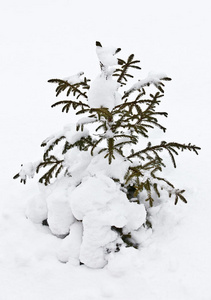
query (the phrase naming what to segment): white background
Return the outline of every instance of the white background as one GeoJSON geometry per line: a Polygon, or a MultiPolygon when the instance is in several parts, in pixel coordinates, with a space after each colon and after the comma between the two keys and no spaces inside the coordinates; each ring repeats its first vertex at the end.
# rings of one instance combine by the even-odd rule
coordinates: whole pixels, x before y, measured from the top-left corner
{"type": "MultiPolygon", "coordinates": [[[[190,195],[196,191],[203,208],[199,217],[198,224],[204,223],[203,212],[207,214],[209,210],[210,160],[210,83],[211,51],[210,30],[211,26],[210,15],[210,4],[208,0],[196,1],[185,0],[171,1],[140,1],[136,0],[126,1],[103,1],[39,0],[1,1],[0,6],[0,88],[1,108],[0,113],[1,163],[0,178],[2,205],[10,207],[16,197],[24,197],[28,187],[19,187],[18,183],[12,180],[13,175],[18,172],[21,163],[39,159],[42,152],[39,146],[43,139],[52,133],[61,129],[65,124],[74,120],[70,115],[62,114],[59,108],[49,108],[55,101],[54,85],[47,83],[50,78],[62,78],[83,71],[88,78],[94,78],[99,70],[98,64],[95,52],[95,41],[99,40],[103,45],[121,47],[123,59],[132,53],[141,61],[142,73],[143,78],[151,71],[164,72],[173,79],[167,85],[162,107],[169,112],[169,118],[164,122],[168,129],[167,134],[161,138],[169,141],[188,142],[199,145],[202,149],[199,158],[191,154],[184,154],[184,158],[178,161],[178,168],[173,175],[170,170],[170,176],[177,178],[177,182],[189,190],[190,195]]],[[[209,236],[210,227],[205,218],[204,231],[209,236]]],[[[206,297],[200,299],[208,300],[211,294],[206,297]]],[[[21,299],[18,295],[13,299],[21,299]]],[[[10,286],[10,280],[5,282],[10,286]]]]}

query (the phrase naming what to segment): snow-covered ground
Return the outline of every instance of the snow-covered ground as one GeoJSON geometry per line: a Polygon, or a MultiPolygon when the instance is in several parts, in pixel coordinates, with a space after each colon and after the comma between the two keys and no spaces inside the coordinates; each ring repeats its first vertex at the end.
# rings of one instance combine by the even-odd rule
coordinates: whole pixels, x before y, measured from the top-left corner
{"type": "Polygon", "coordinates": [[[209,85],[210,81],[211,53],[209,9],[209,0],[198,3],[179,1],[173,3],[166,1],[151,1],[147,3],[134,0],[130,1],[131,7],[119,1],[84,1],[76,3],[68,0],[23,1],[2,2],[0,23],[1,38],[0,42],[1,60],[1,159],[0,188],[1,192],[0,211],[0,299],[5,300],[39,299],[66,300],[98,300],[102,299],[123,300],[133,299],[156,300],[211,300],[210,278],[211,264],[211,228],[209,187],[210,183],[209,173],[210,165],[210,114],[209,85]],[[162,108],[168,112],[169,116],[165,123],[168,130],[165,136],[152,136],[156,140],[190,142],[202,147],[199,157],[189,152],[183,153],[178,157],[176,170],[169,166],[168,177],[179,187],[186,189],[187,204],[180,203],[176,206],[166,202],[158,211],[154,211],[154,232],[147,240],[140,251],[128,248],[110,258],[109,263],[104,269],[93,270],[83,266],[76,266],[60,263],[57,257],[62,241],[50,233],[48,228],[33,223],[25,217],[26,202],[38,191],[36,181],[29,181],[25,187],[13,180],[12,176],[19,171],[21,163],[40,159],[42,152],[38,145],[50,134],[59,130],[66,124],[72,122],[72,116],[60,113],[59,109],[49,107],[55,100],[53,86],[47,83],[48,79],[57,77],[62,78],[83,70],[88,77],[93,77],[98,71],[95,49],[95,40],[99,40],[104,44],[121,47],[125,57],[133,52],[136,58],[140,59],[144,77],[149,71],[164,72],[173,79],[167,86],[162,108]]]}

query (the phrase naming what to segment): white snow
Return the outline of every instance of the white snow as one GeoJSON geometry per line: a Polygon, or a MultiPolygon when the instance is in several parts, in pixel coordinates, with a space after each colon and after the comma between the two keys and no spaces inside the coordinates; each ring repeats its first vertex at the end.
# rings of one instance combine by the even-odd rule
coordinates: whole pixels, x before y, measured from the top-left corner
{"type": "Polygon", "coordinates": [[[20,169],[19,175],[22,180],[26,180],[28,178],[33,178],[35,174],[37,166],[38,166],[41,161],[40,159],[39,161],[38,161],[34,163],[30,162],[22,164],[21,167],[21,171],[20,169]]]}
{"type": "Polygon", "coordinates": [[[65,160],[66,164],[68,167],[68,173],[71,174],[70,182],[72,182],[73,186],[80,184],[81,179],[85,176],[87,175],[87,166],[90,164],[91,156],[89,152],[84,151],[82,152],[78,150],[80,149],[75,148],[65,154],[65,160]]]}
{"type": "Polygon", "coordinates": [[[124,158],[118,154],[115,154],[115,160],[113,160],[112,164],[108,166],[108,162],[103,158],[105,154],[101,153],[101,154],[94,157],[87,168],[88,175],[89,174],[93,176],[97,174],[102,174],[107,176],[111,178],[114,178],[119,179],[120,182],[123,182],[124,178],[124,176],[130,164],[128,161],[124,160],[124,158]]]}
{"type": "Polygon", "coordinates": [[[77,83],[79,83],[83,81],[80,77],[85,74],[83,73],[85,72],[80,72],[76,74],[68,77],[63,78],[63,80],[68,82],[69,83],[73,85],[77,83]]]}
{"type": "Polygon", "coordinates": [[[26,217],[30,219],[32,222],[40,224],[43,220],[47,219],[48,213],[48,211],[45,197],[44,196],[42,193],[38,193],[28,199],[27,203],[26,212],[26,217]]]}
{"type": "MultiPolygon", "coordinates": [[[[83,137],[87,137],[89,134],[88,128],[87,130],[85,127],[83,131],[79,130],[78,132],[76,129],[76,125],[79,124],[83,124],[83,120],[82,119],[82,123],[76,123],[78,124],[72,123],[70,123],[64,126],[63,130],[60,131],[50,136],[43,141],[46,145],[44,151],[45,152],[50,146],[54,144],[56,140],[63,136],[65,137],[67,142],[71,144],[73,144],[81,138],[83,137]]],[[[24,165],[22,169],[27,175],[27,176],[32,177],[32,175],[35,175],[32,172],[36,166],[36,164],[34,168],[31,164],[27,164],[26,166],[24,165]]]]}
{"type": "Polygon", "coordinates": [[[101,268],[105,266],[107,262],[105,255],[107,249],[114,246],[110,243],[116,243],[118,237],[117,233],[111,230],[111,225],[120,228],[124,227],[124,229],[128,232],[139,229],[145,221],[146,213],[144,205],[139,205],[135,203],[130,203],[126,197],[125,193],[121,192],[116,183],[108,177],[104,175],[97,175],[99,176],[88,177],[83,179],[80,185],[73,190],[71,189],[69,194],[70,202],[70,206],[73,214],[77,220],[83,221],[83,230],[84,230],[80,254],[80,261],[92,268],[101,268]]]}
{"type": "Polygon", "coordinates": [[[106,78],[104,73],[103,73],[97,77],[92,83],[88,93],[88,102],[90,107],[95,108],[105,107],[111,110],[117,105],[121,103],[121,95],[118,93],[119,83],[112,79],[112,77],[106,78]]]}
{"type": "Polygon", "coordinates": [[[54,191],[47,197],[46,202],[47,202],[48,214],[47,216],[49,227],[53,234],[57,235],[58,236],[64,236],[68,234],[70,229],[70,224],[74,223],[75,219],[69,206],[68,199],[69,198],[65,195],[65,191],[59,186],[56,190],[52,190],[54,191]]]}
{"type": "Polygon", "coordinates": [[[76,124],[72,123],[69,124],[64,127],[64,130],[67,143],[68,141],[71,144],[73,144],[77,141],[83,137],[85,137],[89,135],[89,133],[88,129],[85,128],[83,131],[79,130],[78,132],[76,129],[76,124]]]}
{"type": "Polygon", "coordinates": [[[96,49],[97,55],[99,60],[103,65],[101,72],[97,77],[91,84],[88,94],[88,102],[90,107],[94,108],[98,108],[103,107],[107,108],[111,111],[115,106],[121,103],[121,99],[122,97],[118,91],[120,84],[111,77],[115,69],[113,66],[118,64],[117,57],[114,57],[117,48],[113,47],[103,47],[97,46],[96,49]]]}
{"type": "Polygon", "coordinates": [[[67,131],[65,135],[67,142],[70,142],[68,143],[73,144],[79,140],[83,137],[87,137],[89,135],[89,131],[86,129],[82,130],[84,131],[76,131],[76,129],[74,134],[73,135],[73,131],[67,131]]]}
{"type": "Polygon", "coordinates": [[[75,221],[70,227],[70,231],[69,235],[65,237],[62,241],[61,246],[57,254],[58,259],[62,262],[65,263],[69,262],[73,265],[79,265],[80,261],[79,260],[80,250],[82,241],[82,237],[83,229],[82,222],[79,222],[75,221]]]}
{"type": "Polygon", "coordinates": [[[96,47],[96,50],[99,61],[105,66],[107,67],[117,65],[117,58],[114,56],[117,49],[116,47],[98,47],[100,46],[96,47]]]}
{"type": "Polygon", "coordinates": [[[162,78],[164,78],[168,76],[164,73],[154,73],[150,72],[146,78],[141,80],[140,80],[134,84],[132,86],[128,91],[127,89],[127,93],[130,93],[131,91],[135,91],[140,89],[144,87],[145,86],[152,84],[156,85],[160,83],[162,78]]]}
{"type": "Polygon", "coordinates": [[[77,125],[80,125],[92,123],[96,121],[96,118],[94,117],[84,117],[82,118],[77,121],[77,125]]]}
{"type": "MultiPolygon", "coordinates": [[[[192,2],[191,6],[183,1],[161,3],[156,1],[146,2],[141,6],[142,15],[140,19],[140,1],[131,1],[134,8],[132,16],[128,16],[128,8],[117,1],[110,4],[103,2],[90,11],[90,2],[84,2],[82,11],[81,2],[55,1],[49,0],[15,1],[2,1],[0,22],[2,30],[1,45],[1,94],[2,98],[1,131],[0,237],[0,299],[5,300],[47,300],[102,300],[106,299],[115,300],[141,299],[152,300],[211,300],[210,276],[211,260],[210,175],[210,103],[208,97],[210,90],[210,17],[209,2],[192,2]],[[59,114],[58,110],[49,108],[53,101],[54,94],[45,82],[55,74],[66,74],[73,68],[73,73],[87,65],[87,70],[94,70],[95,58],[93,53],[96,36],[107,44],[117,44],[124,49],[127,55],[133,51],[141,62],[142,70],[165,70],[173,80],[166,90],[162,105],[170,114],[166,122],[168,130],[164,139],[188,142],[190,141],[202,147],[199,157],[184,153],[179,156],[176,170],[168,169],[167,174],[176,186],[186,189],[187,204],[180,203],[176,206],[166,198],[162,207],[151,210],[151,220],[154,226],[153,231],[140,228],[141,234],[133,232],[142,244],[141,250],[122,248],[120,252],[107,254],[108,264],[102,269],[93,269],[78,264],[81,226],[79,222],[74,222],[70,227],[70,235],[63,239],[53,235],[47,226],[42,226],[40,215],[45,219],[46,213],[45,200],[52,192],[46,190],[46,196],[42,200],[34,179],[24,186],[11,179],[23,161],[29,161],[41,157],[43,149],[39,150],[39,144],[49,133],[54,132],[69,122],[74,122],[69,114],[59,114]],[[158,27],[164,29],[159,35],[158,27]]],[[[115,170],[102,170],[103,175],[115,170]]],[[[76,162],[80,163],[80,157],[76,155],[76,162]]],[[[87,155],[88,161],[84,169],[91,163],[87,155]]],[[[90,166],[94,177],[94,165],[90,166]]],[[[152,137],[158,139],[157,133],[152,137]]]]}

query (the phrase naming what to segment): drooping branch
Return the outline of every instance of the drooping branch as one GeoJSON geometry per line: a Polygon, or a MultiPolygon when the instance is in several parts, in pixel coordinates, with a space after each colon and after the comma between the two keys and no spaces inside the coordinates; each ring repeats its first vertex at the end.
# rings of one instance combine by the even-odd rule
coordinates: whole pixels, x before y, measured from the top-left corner
{"type": "Polygon", "coordinates": [[[165,86],[163,82],[161,81],[169,81],[172,79],[163,74],[149,74],[145,79],[141,80],[140,80],[136,83],[128,90],[127,90],[122,98],[126,98],[127,97],[132,93],[135,91],[140,91],[146,86],[150,86],[152,83],[160,92],[164,93],[163,87],[165,86]]]}
{"type": "Polygon", "coordinates": [[[65,139],[65,136],[63,135],[59,135],[54,137],[53,137],[50,139],[46,139],[46,140],[42,142],[41,147],[46,147],[44,152],[43,156],[44,162],[49,156],[49,152],[53,150],[56,145],[58,145],[58,144],[61,140],[65,139]]]}
{"type": "Polygon", "coordinates": [[[123,104],[117,105],[113,111],[114,115],[119,115],[119,118],[113,126],[114,131],[115,130],[120,127],[135,131],[138,134],[140,134],[145,137],[148,137],[148,128],[154,128],[155,126],[159,128],[165,132],[166,128],[159,123],[157,116],[160,115],[167,117],[169,115],[165,112],[157,112],[156,107],[160,102],[160,98],[164,96],[158,92],[154,95],[150,94],[151,99],[140,99],[132,101],[125,101],[123,104]],[[143,108],[142,106],[143,103],[143,108]]]}
{"type": "Polygon", "coordinates": [[[80,89],[80,88],[85,89],[89,89],[90,87],[88,83],[89,79],[88,81],[85,76],[84,81],[82,81],[74,83],[69,82],[66,80],[56,79],[52,79],[48,80],[48,82],[53,83],[57,83],[58,85],[56,89],[56,96],[57,96],[62,92],[66,90],[67,90],[66,96],[67,95],[68,97],[71,92],[72,92],[74,97],[75,96],[77,99],[81,96],[86,99],[88,98],[86,94],[86,92],[82,92],[80,89]]]}
{"type": "Polygon", "coordinates": [[[198,150],[202,149],[201,148],[197,146],[189,144],[187,145],[174,142],[167,143],[164,141],[159,145],[151,146],[151,143],[148,143],[148,146],[145,148],[137,152],[135,152],[128,156],[127,158],[130,159],[134,157],[142,157],[143,154],[147,154],[151,152],[156,153],[158,156],[158,152],[160,152],[164,150],[168,151],[169,154],[173,163],[174,167],[176,167],[176,163],[175,160],[174,155],[178,155],[177,149],[178,150],[182,151],[186,150],[193,151],[198,155],[198,150]]]}
{"type": "Polygon", "coordinates": [[[36,169],[36,173],[38,173],[42,167],[43,168],[50,166],[50,168],[39,180],[40,183],[44,183],[44,185],[47,185],[51,183],[50,180],[54,177],[56,178],[62,170],[63,168],[63,164],[64,160],[59,160],[54,156],[52,155],[44,161],[40,162],[36,169]]]}
{"type": "Polygon", "coordinates": [[[83,113],[88,109],[90,108],[88,104],[81,101],[77,102],[78,101],[66,100],[62,100],[57,102],[50,106],[52,107],[52,108],[57,106],[60,105],[64,105],[62,109],[62,112],[64,112],[68,113],[70,108],[71,108],[71,105],[74,110],[75,110],[79,107],[81,108],[80,112],[83,113]]]}

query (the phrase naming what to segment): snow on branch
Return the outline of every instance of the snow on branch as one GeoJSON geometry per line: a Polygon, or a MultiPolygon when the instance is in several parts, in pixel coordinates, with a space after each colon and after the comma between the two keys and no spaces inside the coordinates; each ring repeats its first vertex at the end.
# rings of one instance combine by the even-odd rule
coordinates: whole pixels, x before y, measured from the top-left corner
{"type": "Polygon", "coordinates": [[[157,74],[149,73],[147,77],[145,79],[141,80],[140,80],[136,83],[128,90],[125,93],[123,97],[123,98],[128,97],[131,93],[135,91],[139,91],[142,89],[146,86],[150,86],[152,84],[160,91],[163,93],[164,93],[163,87],[165,86],[163,82],[161,81],[169,81],[172,79],[168,77],[167,78],[166,74],[160,73],[161,74],[157,74]]]}
{"type": "Polygon", "coordinates": [[[175,205],[180,200],[187,204],[183,189],[178,189],[161,174],[166,166],[164,162],[165,153],[169,154],[174,167],[176,167],[176,157],[180,151],[190,151],[198,154],[200,147],[190,144],[183,144],[163,141],[153,146],[150,141],[143,147],[142,139],[149,137],[150,130],[156,127],[164,131],[167,129],[160,124],[159,117],[163,116],[167,117],[168,114],[157,109],[161,99],[164,95],[164,81],[172,80],[164,74],[150,74],[144,79],[138,81],[131,87],[127,87],[128,79],[133,78],[132,71],[141,69],[138,65],[140,61],[135,59],[133,54],[129,55],[128,59],[124,60],[114,56],[122,49],[113,47],[103,47],[100,42],[96,42],[96,50],[101,69],[100,74],[89,84],[90,80],[82,76],[83,72],[62,79],[52,79],[48,81],[56,84],[56,96],[63,94],[70,98],[55,102],[52,107],[62,105],[62,112],[69,112],[70,108],[77,115],[83,115],[79,120],[67,125],[60,131],[46,138],[41,145],[44,149],[43,159],[37,162],[24,164],[19,173],[15,175],[14,179],[20,178],[22,183],[26,183],[27,178],[32,178],[37,173],[42,174],[38,182],[50,188],[41,189],[40,199],[32,201],[26,215],[32,220],[37,220],[44,225],[48,225],[51,232],[59,238],[65,238],[58,256],[59,260],[93,268],[103,268],[113,256],[130,247],[138,249],[142,246],[147,232],[152,233],[156,224],[153,220],[151,207],[154,206],[154,215],[165,202],[165,194],[175,199],[175,205]],[[154,85],[157,89],[145,97],[145,86],[154,85]],[[136,91],[135,97],[127,98],[131,93],[136,91]]]}
{"type": "Polygon", "coordinates": [[[76,84],[77,83],[83,82],[84,81],[80,78],[83,74],[84,76],[84,72],[80,72],[76,74],[68,77],[63,78],[64,81],[66,81],[72,85],[76,84]]]}
{"type": "Polygon", "coordinates": [[[43,160],[40,160],[33,163],[31,162],[22,164],[20,172],[16,174],[13,178],[14,179],[20,178],[20,182],[25,184],[28,177],[29,178],[33,178],[36,172],[37,168],[42,161],[43,160]]]}
{"type": "MultiPolygon", "coordinates": [[[[62,92],[66,90],[68,90],[67,91],[66,95],[69,96],[71,92],[76,98],[77,100],[81,95],[83,98],[87,98],[86,92],[83,92],[83,89],[89,89],[90,87],[88,83],[90,80],[85,77],[84,76],[83,82],[79,77],[79,75],[76,75],[69,77],[65,80],[57,79],[51,79],[47,82],[59,84],[58,85],[56,89],[56,96],[57,96],[62,92]],[[78,82],[74,82],[77,80],[78,77],[78,82]]],[[[81,74],[83,73],[79,73],[77,74],[81,74]]]]}

